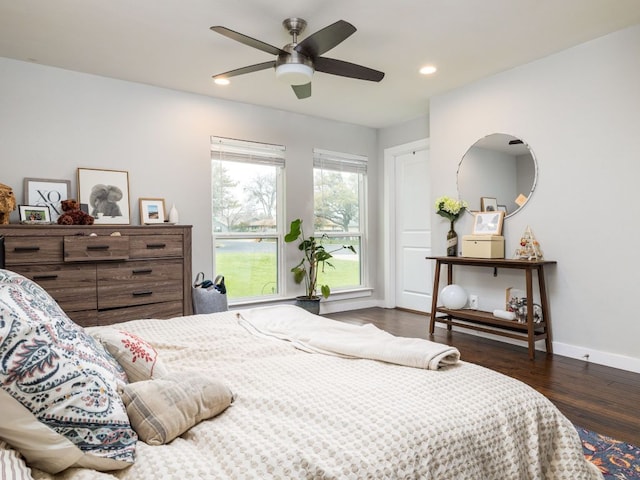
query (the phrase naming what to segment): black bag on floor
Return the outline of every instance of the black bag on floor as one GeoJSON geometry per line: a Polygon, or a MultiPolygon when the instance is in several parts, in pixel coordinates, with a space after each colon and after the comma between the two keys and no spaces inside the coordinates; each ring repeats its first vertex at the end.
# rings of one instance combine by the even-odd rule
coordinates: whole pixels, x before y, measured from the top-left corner
{"type": "Polygon", "coordinates": [[[192,298],[194,314],[202,314],[220,312],[228,310],[227,294],[226,287],[224,283],[224,276],[220,275],[216,276],[213,282],[210,280],[205,280],[203,272],[198,272],[192,288],[192,298]]]}

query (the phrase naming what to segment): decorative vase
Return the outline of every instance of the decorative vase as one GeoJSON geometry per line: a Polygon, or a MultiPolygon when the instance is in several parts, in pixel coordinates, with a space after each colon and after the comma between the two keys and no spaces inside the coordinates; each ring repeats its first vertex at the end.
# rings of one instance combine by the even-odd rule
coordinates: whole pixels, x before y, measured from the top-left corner
{"type": "Polygon", "coordinates": [[[170,210],[168,220],[170,223],[177,224],[179,221],[179,215],[175,205],[172,205],[171,209],[170,210]]]}
{"type": "Polygon", "coordinates": [[[457,256],[458,248],[458,236],[454,229],[454,221],[451,221],[450,225],[450,229],[447,235],[447,256],[457,256]]]}

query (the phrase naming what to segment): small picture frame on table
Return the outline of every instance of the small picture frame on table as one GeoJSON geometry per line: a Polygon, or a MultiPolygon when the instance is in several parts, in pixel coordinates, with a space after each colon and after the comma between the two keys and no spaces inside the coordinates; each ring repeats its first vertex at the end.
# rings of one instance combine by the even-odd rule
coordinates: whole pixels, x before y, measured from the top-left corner
{"type": "Polygon", "coordinates": [[[30,224],[51,224],[51,217],[49,207],[45,205],[19,205],[19,214],[21,223],[30,224]]]}
{"type": "Polygon", "coordinates": [[[160,198],[139,198],[140,223],[143,225],[152,224],[160,224],[164,223],[165,215],[165,208],[164,199],[160,198]]]}
{"type": "Polygon", "coordinates": [[[498,211],[498,208],[497,199],[493,197],[481,197],[481,211],[484,212],[493,212],[498,211]]]}
{"type": "Polygon", "coordinates": [[[502,235],[502,231],[504,216],[504,212],[498,211],[491,212],[478,212],[473,215],[475,215],[473,229],[473,234],[480,235],[502,235]]]}
{"type": "Polygon", "coordinates": [[[497,210],[503,212],[506,216],[508,212],[507,207],[506,205],[502,205],[498,204],[497,206],[497,210]]]}
{"type": "Polygon", "coordinates": [[[24,178],[24,204],[30,206],[48,206],[52,222],[55,222],[62,213],[61,206],[61,201],[71,198],[71,182],[67,180],[32,178],[24,178]]]}

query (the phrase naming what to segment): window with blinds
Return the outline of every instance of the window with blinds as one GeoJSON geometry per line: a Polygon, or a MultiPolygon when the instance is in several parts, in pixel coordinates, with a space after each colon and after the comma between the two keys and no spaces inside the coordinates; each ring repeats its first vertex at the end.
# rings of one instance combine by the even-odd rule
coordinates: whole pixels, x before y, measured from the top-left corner
{"type": "Polygon", "coordinates": [[[363,286],[364,270],[364,251],[366,247],[365,225],[366,213],[366,189],[367,157],[357,155],[314,149],[314,229],[317,237],[325,236],[324,244],[327,251],[331,252],[334,257],[331,262],[335,268],[329,268],[319,274],[319,283],[325,283],[331,286],[332,291],[363,286]],[[342,247],[349,244],[355,248],[356,254],[342,247]]]}
{"type": "Polygon", "coordinates": [[[212,204],[213,248],[215,273],[224,275],[230,301],[241,299],[254,299],[278,295],[281,288],[279,260],[278,256],[282,227],[283,172],[285,164],[285,146],[218,137],[211,137],[212,204]]]}

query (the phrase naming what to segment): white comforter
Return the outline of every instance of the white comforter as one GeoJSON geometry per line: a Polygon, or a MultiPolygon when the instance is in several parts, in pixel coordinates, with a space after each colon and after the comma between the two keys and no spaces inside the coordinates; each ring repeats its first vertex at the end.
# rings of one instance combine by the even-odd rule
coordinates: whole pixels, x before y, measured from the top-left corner
{"type": "Polygon", "coordinates": [[[547,399],[524,384],[484,368],[463,362],[434,371],[394,365],[382,362],[306,353],[283,341],[256,337],[238,324],[235,311],[166,320],[140,320],[117,325],[153,343],[171,371],[201,370],[225,380],[237,396],[235,404],[219,416],[201,423],[168,445],[152,447],[139,441],[137,463],[125,470],[109,473],[73,468],[54,477],[35,471],[34,478],[83,479],[235,479],[417,479],[454,480],[595,479],[603,477],[584,459],[577,433],[566,419],[547,399]]]}

